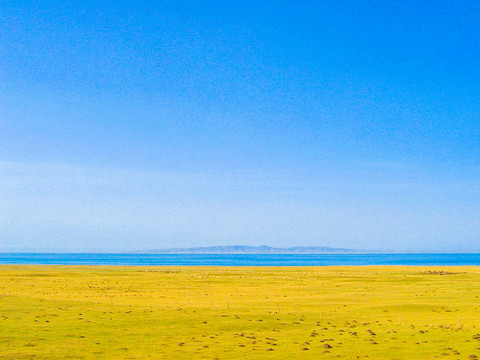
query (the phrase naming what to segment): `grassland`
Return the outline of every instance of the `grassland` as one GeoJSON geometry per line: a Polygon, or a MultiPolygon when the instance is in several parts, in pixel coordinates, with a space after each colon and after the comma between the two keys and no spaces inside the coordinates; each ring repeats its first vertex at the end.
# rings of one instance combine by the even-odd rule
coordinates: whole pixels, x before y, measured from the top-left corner
{"type": "Polygon", "coordinates": [[[338,267],[292,268],[142,267],[58,266],[0,266],[0,359],[298,359],[365,359],[475,359],[480,353],[480,269],[475,267],[338,267]]]}

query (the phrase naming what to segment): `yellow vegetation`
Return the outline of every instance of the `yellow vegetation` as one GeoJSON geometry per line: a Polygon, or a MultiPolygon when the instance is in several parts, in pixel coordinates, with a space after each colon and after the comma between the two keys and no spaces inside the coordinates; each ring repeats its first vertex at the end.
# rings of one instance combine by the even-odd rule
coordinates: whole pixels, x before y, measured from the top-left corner
{"type": "Polygon", "coordinates": [[[480,355],[480,269],[473,267],[413,267],[399,266],[279,268],[253,267],[169,267],[71,266],[13,266],[0,266],[0,359],[305,359],[365,359],[417,359],[450,358],[473,359],[480,355]]]}

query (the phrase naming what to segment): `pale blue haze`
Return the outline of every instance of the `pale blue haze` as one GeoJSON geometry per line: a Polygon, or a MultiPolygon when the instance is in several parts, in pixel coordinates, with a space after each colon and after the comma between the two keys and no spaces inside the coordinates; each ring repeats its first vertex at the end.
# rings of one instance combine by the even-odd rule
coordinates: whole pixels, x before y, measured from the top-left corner
{"type": "Polygon", "coordinates": [[[480,4],[476,1],[248,1],[236,2],[200,1],[92,2],[5,0],[0,5],[0,251],[129,251],[171,247],[221,245],[323,246],[398,251],[479,251],[480,229],[480,4]]]}

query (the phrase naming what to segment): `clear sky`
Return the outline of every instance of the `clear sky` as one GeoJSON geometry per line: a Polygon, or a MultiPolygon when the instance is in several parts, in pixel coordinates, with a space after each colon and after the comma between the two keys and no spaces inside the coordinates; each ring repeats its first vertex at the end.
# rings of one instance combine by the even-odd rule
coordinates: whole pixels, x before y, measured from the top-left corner
{"type": "Polygon", "coordinates": [[[476,1],[190,1],[4,1],[0,5],[0,251],[117,251],[216,245],[324,246],[405,251],[480,251],[480,2],[476,1]]]}

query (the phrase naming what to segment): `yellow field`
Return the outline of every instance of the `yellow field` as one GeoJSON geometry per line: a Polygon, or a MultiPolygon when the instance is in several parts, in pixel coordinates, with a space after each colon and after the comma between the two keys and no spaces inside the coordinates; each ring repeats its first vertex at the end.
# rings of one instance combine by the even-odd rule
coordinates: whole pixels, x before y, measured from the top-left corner
{"type": "Polygon", "coordinates": [[[480,269],[476,267],[323,267],[301,268],[171,267],[42,266],[0,266],[0,359],[302,359],[358,358],[381,359],[431,359],[436,358],[473,359],[480,355],[480,269]]]}

